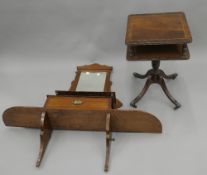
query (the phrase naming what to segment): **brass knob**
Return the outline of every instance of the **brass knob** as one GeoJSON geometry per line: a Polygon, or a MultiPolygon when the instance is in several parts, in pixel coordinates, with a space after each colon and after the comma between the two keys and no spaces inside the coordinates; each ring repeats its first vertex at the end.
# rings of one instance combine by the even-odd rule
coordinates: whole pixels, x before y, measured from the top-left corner
{"type": "Polygon", "coordinates": [[[75,105],[81,105],[83,102],[84,101],[78,100],[74,100],[73,103],[75,105]]]}

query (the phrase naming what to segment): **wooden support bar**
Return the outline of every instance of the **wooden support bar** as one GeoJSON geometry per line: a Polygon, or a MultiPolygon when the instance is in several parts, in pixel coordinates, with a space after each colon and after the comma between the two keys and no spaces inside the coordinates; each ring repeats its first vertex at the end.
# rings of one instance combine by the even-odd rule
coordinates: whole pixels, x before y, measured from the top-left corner
{"type": "Polygon", "coordinates": [[[45,151],[51,136],[52,131],[50,122],[49,118],[47,114],[47,112],[42,112],[41,117],[40,125],[41,129],[40,134],[40,146],[39,155],[36,163],[36,167],[39,167],[43,158],[45,151]]]}
{"type": "Polygon", "coordinates": [[[115,141],[114,140],[112,137],[111,129],[110,124],[110,113],[108,113],[106,117],[106,155],[105,164],[104,171],[107,172],[109,168],[110,150],[111,148],[111,141],[115,141]]]}

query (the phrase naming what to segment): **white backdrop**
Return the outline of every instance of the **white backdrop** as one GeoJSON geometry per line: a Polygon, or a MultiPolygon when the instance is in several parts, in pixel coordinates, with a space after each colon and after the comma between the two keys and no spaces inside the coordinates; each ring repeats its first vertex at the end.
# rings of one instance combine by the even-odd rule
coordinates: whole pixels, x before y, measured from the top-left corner
{"type": "MultiPolygon", "coordinates": [[[[153,85],[138,105],[139,109],[151,112],[159,118],[163,125],[163,134],[114,133],[116,141],[112,143],[110,170],[108,174],[119,175],[133,174],[152,175],[181,175],[185,174],[192,175],[207,175],[207,137],[206,94],[207,84],[206,79],[207,69],[206,52],[207,39],[206,35],[207,27],[207,0],[154,0],[136,1],[114,0],[57,0],[0,0],[0,114],[8,107],[19,105],[42,106],[47,94],[54,94],[54,89],[67,90],[75,75],[76,65],[90,64],[96,62],[113,66],[114,70],[111,78],[113,82],[112,90],[116,91],[118,97],[124,104],[123,108],[132,109],[128,104],[143,87],[145,81],[132,78],[132,72],[145,73],[150,67],[150,62],[126,62],[126,47],[124,43],[126,30],[127,16],[133,13],[144,13],[181,11],[185,12],[193,37],[193,43],[189,45],[191,56],[190,61],[166,61],[161,64],[161,68],[168,73],[178,72],[179,76],[176,80],[166,82],[172,94],[183,106],[175,112],[171,103],[165,96],[158,85],[153,85]]],[[[41,166],[38,170],[35,165],[39,149],[39,131],[25,128],[13,128],[5,127],[2,121],[0,121],[0,174],[5,175],[19,174],[24,175],[48,174],[53,175],[60,174],[64,175],[73,174],[105,174],[103,170],[105,154],[105,133],[66,131],[54,131],[41,166]]]]}

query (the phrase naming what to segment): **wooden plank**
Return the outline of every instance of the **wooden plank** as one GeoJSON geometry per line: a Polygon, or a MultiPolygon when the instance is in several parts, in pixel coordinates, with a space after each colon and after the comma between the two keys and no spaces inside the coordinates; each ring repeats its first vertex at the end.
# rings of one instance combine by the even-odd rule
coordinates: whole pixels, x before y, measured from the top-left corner
{"type": "MultiPolygon", "coordinates": [[[[52,129],[78,130],[85,131],[105,131],[106,117],[107,113],[111,113],[111,131],[116,132],[136,132],[157,133],[162,133],[162,127],[160,121],[156,117],[151,114],[142,111],[136,110],[126,111],[128,110],[71,110],[51,109],[47,109],[47,113],[50,120],[52,129]]],[[[41,108],[33,107],[13,107],[6,110],[3,115],[3,120],[6,126],[24,127],[33,128],[40,128],[40,123],[41,113],[46,110],[40,107],[41,108]]]]}

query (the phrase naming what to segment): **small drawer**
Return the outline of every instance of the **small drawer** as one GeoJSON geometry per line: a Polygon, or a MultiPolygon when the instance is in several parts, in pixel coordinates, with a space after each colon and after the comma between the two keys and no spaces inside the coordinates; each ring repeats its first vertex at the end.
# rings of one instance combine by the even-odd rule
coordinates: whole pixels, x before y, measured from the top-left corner
{"type": "Polygon", "coordinates": [[[98,98],[94,97],[77,97],[59,96],[48,96],[46,101],[44,107],[48,109],[74,109],[93,110],[100,110],[111,109],[111,98],[99,97],[98,98]]]}

